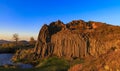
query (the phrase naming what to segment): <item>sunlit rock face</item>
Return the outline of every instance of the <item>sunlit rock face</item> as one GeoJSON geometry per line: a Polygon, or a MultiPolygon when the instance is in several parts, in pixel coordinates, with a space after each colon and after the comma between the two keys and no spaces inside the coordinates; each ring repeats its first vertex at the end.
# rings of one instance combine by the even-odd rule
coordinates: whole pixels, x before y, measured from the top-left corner
{"type": "Polygon", "coordinates": [[[42,27],[38,36],[38,40],[34,49],[34,53],[37,58],[43,58],[51,56],[55,56],[69,58],[83,58],[90,55],[96,57],[107,52],[108,51],[112,49],[119,49],[120,45],[119,46],[120,40],[120,27],[116,26],[109,25],[104,23],[91,21],[87,22],[86,22],[82,20],[75,20],[67,24],[65,24],[62,22],[58,20],[58,21],[50,23],[49,25],[45,25],[42,27]]]}

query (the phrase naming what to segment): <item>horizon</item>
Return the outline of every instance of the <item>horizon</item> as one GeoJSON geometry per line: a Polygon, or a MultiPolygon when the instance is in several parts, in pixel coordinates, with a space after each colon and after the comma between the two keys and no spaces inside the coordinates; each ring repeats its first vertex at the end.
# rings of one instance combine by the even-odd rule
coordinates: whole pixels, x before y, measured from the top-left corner
{"type": "Polygon", "coordinates": [[[0,39],[7,40],[12,40],[12,36],[15,32],[16,33],[19,35],[20,40],[28,40],[31,38],[29,37],[34,37],[35,39],[36,40],[39,33],[40,29],[43,25],[44,24],[48,24],[54,21],[60,20],[65,23],[71,22],[73,20],[81,20],[79,19],[86,21],[93,21],[102,22],[113,25],[117,25],[120,26],[120,2],[119,0],[113,1],[115,0],[105,0],[107,1],[101,0],[90,0],[92,1],[84,0],[49,0],[51,1],[45,0],[0,0],[0,39]]]}

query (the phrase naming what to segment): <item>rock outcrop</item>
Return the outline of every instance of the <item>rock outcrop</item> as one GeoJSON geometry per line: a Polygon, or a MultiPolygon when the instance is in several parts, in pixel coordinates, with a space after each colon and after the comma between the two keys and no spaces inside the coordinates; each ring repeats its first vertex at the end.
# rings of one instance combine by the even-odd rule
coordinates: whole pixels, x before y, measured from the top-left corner
{"type": "Polygon", "coordinates": [[[76,64],[76,65],[72,67],[67,71],[82,71],[82,64],[76,64]]]}
{"type": "Polygon", "coordinates": [[[62,22],[58,20],[58,21],[50,23],[50,25],[44,25],[41,29],[38,38],[38,40],[34,49],[35,56],[39,58],[43,58],[56,55],[54,56],[69,58],[83,58],[89,55],[95,56],[96,57],[107,52],[108,51],[114,48],[117,49],[119,49],[120,47],[119,42],[120,44],[120,31],[119,33],[120,27],[116,26],[114,26],[99,22],[92,22],[94,21],[85,22],[82,20],[76,20],[71,22],[67,24],[65,24],[62,22]]]}
{"type": "Polygon", "coordinates": [[[85,62],[81,64],[73,65],[75,66],[69,67],[71,68],[67,70],[70,71],[120,71],[120,59],[119,61],[120,57],[120,49],[113,49],[115,50],[111,50],[104,54],[99,56],[100,57],[95,58],[91,57],[93,58],[89,57],[86,59],[85,58],[85,62]]]}
{"type": "Polygon", "coordinates": [[[70,63],[70,69],[67,70],[70,71],[119,71],[120,69],[120,59],[119,61],[120,55],[120,28],[119,26],[115,26],[99,22],[96,22],[92,21],[86,22],[82,20],[76,20],[64,25],[64,23],[60,21],[53,22],[49,24],[51,25],[45,25],[41,28],[36,45],[34,48],[23,50],[18,50],[14,56],[13,56],[12,60],[20,62],[21,61],[27,63],[31,63],[35,64],[39,63],[37,61],[41,60],[48,57],[55,56],[60,57],[64,59],[69,59],[66,61],[70,61],[67,63],[70,63]],[[74,63],[74,60],[80,60],[76,62],[74,63]],[[77,64],[78,65],[75,65],[73,64],[77,64]],[[79,62],[81,64],[78,64],[79,62]],[[82,63],[81,61],[82,58],[82,63]],[[74,65],[73,67],[72,64],[74,65]]]}

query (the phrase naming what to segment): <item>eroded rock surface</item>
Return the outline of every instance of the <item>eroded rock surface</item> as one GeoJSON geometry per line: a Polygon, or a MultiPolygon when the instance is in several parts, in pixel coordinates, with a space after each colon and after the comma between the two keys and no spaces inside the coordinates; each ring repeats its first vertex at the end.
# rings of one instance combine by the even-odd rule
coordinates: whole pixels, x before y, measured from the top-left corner
{"type": "Polygon", "coordinates": [[[92,21],[86,22],[82,20],[75,20],[67,24],[65,24],[62,22],[58,20],[59,21],[53,22],[48,25],[45,24],[41,29],[39,33],[37,42],[35,48],[27,50],[18,51],[14,57],[13,56],[13,60],[21,59],[26,60],[27,57],[27,60],[34,60],[47,57],[54,56],[62,57],[70,59],[83,58],[89,56],[98,57],[103,54],[107,53],[109,50],[113,50],[118,49],[120,48],[120,28],[119,26],[115,26],[99,22],[96,22],[92,21]]]}
{"type": "Polygon", "coordinates": [[[119,44],[120,40],[120,32],[117,30],[120,30],[120,27],[116,26],[114,26],[99,22],[92,22],[94,21],[85,22],[82,20],[76,20],[71,22],[67,24],[65,24],[62,22],[58,20],[58,21],[50,23],[50,25],[44,25],[41,29],[39,34],[37,43],[34,50],[35,53],[38,58],[42,58],[51,56],[55,55],[59,57],[72,58],[82,58],[88,56],[86,55],[91,55],[96,57],[107,52],[109,50],[113,48],[119,48],[120,46],[119,44]]]}

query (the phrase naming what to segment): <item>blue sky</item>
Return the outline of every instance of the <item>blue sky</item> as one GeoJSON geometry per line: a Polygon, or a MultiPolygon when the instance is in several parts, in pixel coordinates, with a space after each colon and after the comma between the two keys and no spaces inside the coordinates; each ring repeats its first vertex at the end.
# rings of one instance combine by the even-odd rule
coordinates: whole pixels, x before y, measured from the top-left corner
{"type": "Polygon", "coordinates": [[[12,40],[12,36],[14,33],[18,33],[21,40],[26,39],[28,40],[32,35],[36,40],[39,31],[43,24],[49,24],[50,22],[58,20],[58,19],[64,22],[65,23],[67,23],[73,20],[77,20],[82,19],[86,21],[92,20],[93,21],[97,21],[104,22],[110,24],[116,25],[120,25],[120,0],[0,0],[0,39],[5,39],[12,40]]]}

